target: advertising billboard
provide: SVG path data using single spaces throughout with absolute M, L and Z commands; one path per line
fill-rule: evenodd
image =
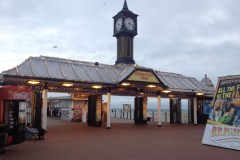
M 219 78 L 217 87 L 215 92 L 214 101 L 213 105 L 210 110 L 209 116 L 205 130 L 202 142 L 204 144 L 212 145 L 227 148 L 233 149 L 240 150 L 240 75 L 235 76 L 228 76 Z

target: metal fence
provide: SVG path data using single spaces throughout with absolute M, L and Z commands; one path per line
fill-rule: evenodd
M 111 117 L 116 118 L 130 119 L 134 120 L 134 110 L 133 110 L 130 112 L 125 112 L 121 109 L 112 109 L 111 112 Z M 147 118 L 148 116 L 148 121 L 158 121 L 158 112 L 156 111 L 148 111 Z M 164 122 L 170 122 L 170 112 L 168 111 L 162 111 L 161 114 L 161 121 Z M 186 112 L 182 112 L 181 119 L 181 123 L 188 123 L 188 113 Z

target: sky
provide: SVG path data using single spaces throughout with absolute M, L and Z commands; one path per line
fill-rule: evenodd
M 240 12 L 239 8 L 240 4 L 240 0 L 153 0 L 149 1 L 141 0 L 127 0 L 129 10 L 139 15 L 138 20 L 138 34 L 134 40 L 134 58 L 137 64 L 141 66 L 150 67 L 157 70 L 182 74 L 188 76 L 195 77 L 200 81 L 206 73 L 216 86 L 218 76 L 239 74 L 238 66 L 240 57 Z M 31 0 L 0 0 L 0 72 L 14 67 L 18 65 L 30 56 L 49 56 L 110 64 L 114 64 L 116 59 L 116 39 L 113 35 L 113 21 L 112 17 L 118 13 L 123 7 L 124 0 Z
M 239 74 L 240 44 L 240 15 L 240 0 L 131 0 L 127 0 L 128 9 L 139 15 L 138 20 L 138 34 L 134 39 L 134 60 L 138 65 L 155 69 L 160 71 L 177 73 L 187 76 L 194 77 L 200 80 L 207 74 L 216 87 L 218 76 L 234 75 Z M 123 7 L 124 0 L 27 0 L 0 0 L 0 72 L 10 69 L 18 65 L 31 56 L 48 56 L 109 64 L 115 64 L 117 53 L 117 42 L 115 37 L 113 37 L 113 16 L 117 14 Z

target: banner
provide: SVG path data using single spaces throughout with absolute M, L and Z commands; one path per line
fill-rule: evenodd
M 222 147 L 232 149 L 240 150 L 240 128 L 229 126 L 223 126 L 219 125 L 207 124 L 205 129 L 204 136 L 202 142 L 204 144 L 208 144 L 210 145 Z
M 210 110 L 209 116 L 204 134 L 202 142 L 203 144 L 207 144 L 222 147 L 233 149 L 240 150 L 240 76 L 230 76 L 226 77 L 221 77 L 218 82 L 218 86 L 217 86 L 213 105 Z

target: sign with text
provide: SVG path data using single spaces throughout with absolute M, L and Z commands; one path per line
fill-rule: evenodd
M 89 88 L 85 88 L 69 87 L 48 87 L 48 91 L 51 92 L 60 92 L 75 93 L 95 93 L 100 92 L 96 89 Z M 35 91 L 41 91 L 45 88 L 42 86 L 32 86 L 32 90 Z
M 51 92 L 61 92 L 70 93 L 74 93 L 72 98 L 78 100 L 84 100 L 88 98 L 83 96 L 85 95 L 83 94 L 107 94 L 108 90 L 105 88 L 99 89 L 85 88 L 67 87 L 48 87 L 48 91 Z M 135 89 L 129 88 L 125 88 L 121 87 L 123 88 L 111 88 L 111 94 L 114 95 L 127 95 L 131 96 L 132 95 L 136 95 L 140 94 Z M 43 86 L 33 86 L 30 88 L 34 91 L 41 91 L 43 90 Z M 156 92 L 145 92 L 144 94 L 147 96 L 157 96 Z
M 88 100 L 88 95 L 87 94 L 73 93 L 72 96 L 72 100 Z
M 239 76 L 223 77 L 219 79 L 214 99 L 214 103 L 210 110 L 209 117 L 206 127 L 202 143 L 221 147 L 240 150 L 240 74 Z
M 131 104 L 123 104 L 123 111 L 126 112 L 131 112 Z
M 152 72 L 142 71 L 136 71 L 126 80 L 133 81 L 146 82 L 155 83 L 159 83 L 159 81 L 156 77 Z
M 32 91 L 31 88 L 23 86 L 13 85 L 9 86 L 5 86 L 0 89 L 0 100 L 31 100 Z

